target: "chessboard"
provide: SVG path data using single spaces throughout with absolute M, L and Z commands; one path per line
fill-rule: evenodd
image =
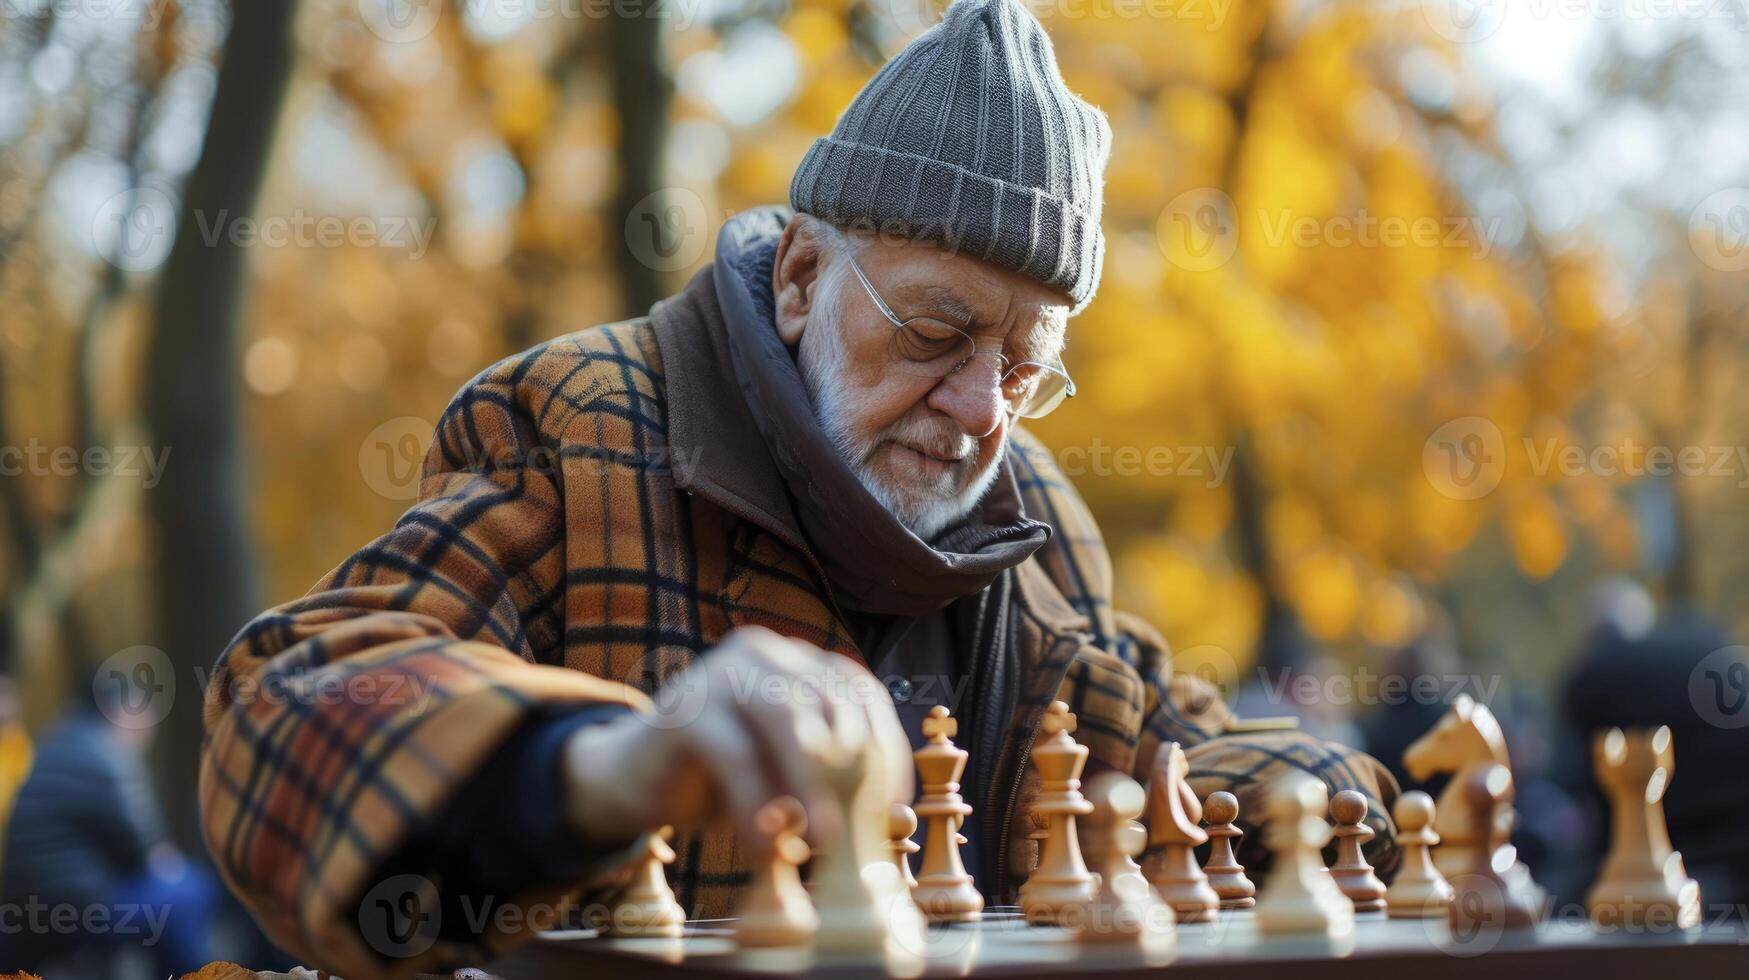
M 1351 940 L 1344 944 L 1293 937 L 1258 935 L 1251 910 L 1222 911 L 1214 922 L 1178 924 L 1174 941 L 1155 946 L 1081 942 L 1068 929 L 1027 924 L 1016 908 L 987 909 L 977 923 L 930 926 L 920 956 L 826 955 L 804 948 L 737 949 L 732 920 L 690 921 L 680 938 L 612 938 L 587 930 L 546 933 L 487 969 L 492 975 L 510 980 L 573 976 L 651 980 L 675 977 L 817 976 L 835 978 L 894 976 L 1021 976 L 1036 978 L 1096 976 L 1104 980 L 1147 974 L 1194 980 L 1318 980 L 1324 978 L 1386 977 L 1419 980 L 1481 976 L 1496 980 L 1560 977 L 1587 980 L 1665 976 L 1749 977 L 1749 932 L 1739 920 L 1709 922 L 1690 930 L 1603 929 L 1586 921 L 1552 920 L 1531 928 L 1453 936 L 1444 919 L 1387 919 L 1383 913 L 1358 914 Z
M 1371 837 L 1365 796 L 1295 772 L 1274 781 L 1266 798 L 1271 871 L 1259 887 L 1235 858 L 1237 799 L 1221 790 L 1201 801 L 1190 787 L 1183 748 L 1168 742 L 1155 756 L 1146 787 L 1113 770 L 1080 781 L 1088 750 L 1074 741 L 1075 717 L 1063 701 L 1050 705 L 1029 760 L 1041 779 L 1028 819 L 1042 829 L 1039 851 L 1013 907 L 988 905 L 960 860 L 961 826 L 972 810 L 956 792 L 967 754 L 953 745 L 954 720 L 938 706 L 924 723 L 925 744 L 913 754 L 922 788 L 914 808 L 884 800 L 876 752 L 849 754 L 824 770 L 842 820 L 820 854 L 804 841 L 805 816 L 795 799 L 777 800 L 760 815 L 773 844 L 730 919 L 688 921 L 664 873 L 675 857 L 663 833 L 653 834 L 628 883 L 592 922 L 607 931 L 546 932 L 488 969 L 506 980 L 568 975 L 649 980 L 670 976 L 1133 976 L 1168 968 L 1170 976 L 1270 980 L 1361 976 L 1531 978 L 1749 977 L 1749 921 L 1729 903 L 1707 906 L 1669 838 L 1661 805 L 1674 757 L 1668 728 L 1598 733 L 1594 764 L 1612 802 L 1612 849 L 1578 916 L 1559 914 L 1509 844 L 1514 791 L 1498 723 L 1484 706 L 1460 697 L 1440 724 L 1408 750 L 1410 768 L 1456 772 L 1438 804 L 1423 792 L 1404 793 L 1391 810 L 1402 860 L 1387 888 L 1368 863 L 1361 845 Z M 1326 867 L 1323 846 L 1334 837 L 1337 857 Z M 817 856 L 804 886 L 800 865 Z

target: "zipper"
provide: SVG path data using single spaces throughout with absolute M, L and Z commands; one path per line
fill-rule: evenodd
M 1026 763 L 1023 763 L 1013 781 L 1000 823 L 997 838 L 998 844 L 995 880 L 996 884 L 991 893 L 999 897 L 1006 894 L 1009 869 L 1009 855 L 1014 814 L 1024 779 Z M 1021 758 L 1028 761 L 1042 723 L 1041 717 L 1041 725 L 1034 725 L 1023 745 Z

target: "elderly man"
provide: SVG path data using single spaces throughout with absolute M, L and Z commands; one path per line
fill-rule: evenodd
M 1112 609 L 1110 560 L 1085 506 L 1018 422 L 1050 411 L 1076 390 L 1061 361 L 1069 319 L 1093 298 L 1102 265 L 1101 190 L 1110 137 L 1105 117 L 1065 88 L 1042 26 L 1014 0 L 963 0 L 876 75 L 794 174 L 790 205 L 741 213 L 722 227 L 713 264 L 645 318 L 579 331 L 496 365 L 468 384 L 445 413 L 426 461 L 420 501 L 384 536 L 343 563 L 305 597 L 268 612 L 240 632 L 209 691 L 202 787 L 207 841 L 227 879 L 278 942 L 347 976 L 483 957 L 539 926 L 562 895 L 607 896 L 653 827 L 677 827 L 670 881 L 691 916 L 725 916 L 769 841 L 761 810 L 780 796 L 798 799 L 817 832 L 838 819 L 819 773 L 822 745 L 863 741 L 901 758 L 929 705 L 948 704 L 966 749 L 967 864 L 991 902 L 1010 902 L 1027 872 L 1028 751 L 1049 701 L 1070 702 L 1094 769 L 1144 773 L 1163 742 L 1187 745 L 1200 791 L 1237 787 L 1242 800 L 1274 771 L 1297 766 L 1388 806 L 1396 785 L 1369 757 L 1288 731 L 1242 733 L 1208 686 L 1173 675 L 1156 632 Z M 908 765 L 891 788 L 896 799 L 912 798 Z

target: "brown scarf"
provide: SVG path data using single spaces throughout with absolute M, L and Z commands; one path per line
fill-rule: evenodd
M 969 515 L 926 542 L 912 533 L 867 491 L 818 425 L 793 355 L 776 333 L 772 276 L 776 247 L 791 211 L 771 206 L 745 212 L 728 221 L 719 237 L 713 275 L 733 378 L 788 489 L 798 521 L 811 548 L 828 575 L 839 602 L 848 608 L 879 614 L 921 615 L 986 589 L 998 575 L 1026 560 L 1049 540 L 1050 526 L 1026 517 L 1010 463 L 1004 458 L 997 480 Z

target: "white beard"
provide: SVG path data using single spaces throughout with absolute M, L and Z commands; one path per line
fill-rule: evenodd
M 990 460 L 979 458 L 978 440 L 961 430 L 953 421 L 934 413 L 908 412 L 872 438 L 855 436 L 849 423 L 857 407 L 844 380 L 849 366 L 840 323 L 840 289 L 849 277 L 847 267 L 840 262 L 819 290 L 816 319 L 807 328 L 816 339 L 805 346 L 797 362 L 819 426 L 864 488 L 918 538 L 926 540 L 971 512 L 995 479 L 998 467 Z M 872 455 L 890 441 L 929 447 L 942 456 L 964 456 L 969 470 L 977 475 L 963 489 L 955 486 L 960 476 L 951 471 L 928 486 L 897 481 L 877 470 Z M 1005 442 L 994 455 L 999 460 Z

